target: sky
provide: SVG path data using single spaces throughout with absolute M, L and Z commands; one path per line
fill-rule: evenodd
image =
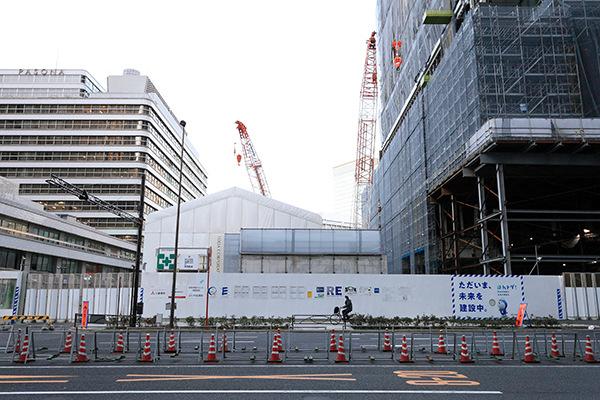
M 263 165 L 265 176 L 274 199 L 314 212 L 333 212 L 333 167 L 355 160 L 359 114 L 359 98 L 368 38 L 376 26 L 376 0 L 315 0 L 141 1 L 49 1 L 5 2 L 2 6 L 0 68 L 22 69 L 49 68 L 88 70 L 105 88 L 108 75 L 121 75 L 125 68 L 134 68 L 150 78 L 178 119 L 187 121 L 186 130 L 208 174 L 208 194 L 214 193 L 234 186 L 253 191 L 243 162 L 239 167 L 234 155 L 234 143 L 240 152 L 240 140 L 235 121 L 239 120 L 244 123 Z

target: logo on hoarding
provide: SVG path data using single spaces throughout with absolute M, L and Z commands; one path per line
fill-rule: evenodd
M 172 271 L 174 267 L 174 252 L 170 251 L 172 252 L 162 252 L 158 254 L 157 259 L 157 270 L 160 271 Z

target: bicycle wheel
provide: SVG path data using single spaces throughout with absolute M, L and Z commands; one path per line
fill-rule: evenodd
M 342 317 L 340 313 L 336 313 L 338 314 L 332 314 L 330 317 L 330 322 L 335 325 L 337 325 L 342 321 Z

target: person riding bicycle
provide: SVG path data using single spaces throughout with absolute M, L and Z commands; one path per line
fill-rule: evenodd
M 348 296 L 346 294 L 345 299 L 345 303 L 343 307 L 342 308 L 343 319 L 346 320 L 348 320 L 348 314 L 352 311 L 353 307 L 352 308 L 352 303 Z

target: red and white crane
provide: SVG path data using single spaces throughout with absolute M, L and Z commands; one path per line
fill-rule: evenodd
M 271 197 L 270 193 L 262 165 L 245 126 L 242 122 L 236 121 L 238 131 L 240 135 L 241 141 L 242 152 L 246 167 L 254 193 L 259 193 L 266 197 Z M 237 158 L 238 166 L 242 158 L 242 154 L 238 154 Z
M 367 49 L 362 83 L 361 87 L 358 132 L 357 151 L 355 171 L 355 184 L 352 221 L 355 229 L 368 228 L 370 219 L 371 186 L 373 177 L 375 150 L 376 119 L 378 95 L 376 49 L 376 32 L 372 32 L 371 36 L 367 41 Z

